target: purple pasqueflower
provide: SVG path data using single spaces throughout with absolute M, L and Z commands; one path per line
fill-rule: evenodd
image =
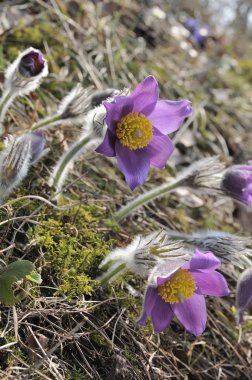
M 243 322 L 244 321 L 243 316 L 244 311 L 248 308 L 250 303 L 252 303 L 252 267 L 251 267 L 242 272 L 238 279 L 236 293 L 236 302 L 237 308 L 238 322 L 239 324 Z
M 247 205 L 252 205 L 252 161 L 249 161 L 249 165 L 236 165 L 225 170 L 221 183 L 221 187 L 225 194 Z
M 204 295 L 217 296 L 225 296 L 229 294 L 228 286 L 224 277 L 214 269 L 219 268 L 221 264 L 220 260 L 210 251 L 203 253 L 196 249 L 191 260 L 182 266 L 171 275 L 165 278 L 157 277 L 157 287 L 148 287 L 146 293 L 141 317 L 137 323 L 145 326 L 147 317 L 151 316 L 154 332 L 158 333 L 168 327 L 174 315 L 184 325 L 185 329 L 197 336 L 203 333 L 205 329 L 207 316 Z
M 95 151 L 109 157 L 116 156 L 119 168 L 124 175 L 127 183 L 132 190 L 138 186 L 142 185 L 148 175 L 150 164 L 159 168 L 163 168 L 174 149 L 174 145 L 167 135 L 177 130 L 185 118 L 191 115 L 192 109 L 188 100 L 178 101 L 158 100 L 158 84 L 156 80 L 153 76 L 149 76 L 141 82 L 129 96 L 117 96 L 110 102 L 107 101 L 103 102 L 106 109 L 106 118 L 107 130 L 103 142 Z
M 32 50 L 21 58 L 18 68 L 19 73 L 24 77 L 28 78 L 33 77 L 38 75 L 43 71 L 45 64 L 45 60 L 42 53 L 38 51 Z
M 199 19 L 189 18 L 184 22 L 184 27 L 189 31 L 191 35 L 191 39 L 198 45 L 202 48 L 204 48 L 207 38 L 208 38 L 210 33 L 210 29 L 209 25 L 202 23 Z

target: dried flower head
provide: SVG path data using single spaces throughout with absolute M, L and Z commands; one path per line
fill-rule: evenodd
M 236 293 L 236 301 L 237 309 L 238 323 L 242 323 L 244 321 L 243 316 L 244 311 L 247 309 L 252 301 L 252 267 L 248 267 L 244 272 L 242 272 L 238 279 Z
M 163 231 L 158 231 L 144 237 L 138 235 L 127 247 L 121 248 L 117 248 L 109 253 L 101 263 L 99 267 L 103 269 L 108 267 L 107 271 L 99 278 L 102 281 L 108 277 L 109 281 L 115 280 L 120 273 L 128 269 L 141 276 L 144 278 L 148 278 L 148 283 L 153 284 L 156 278 L 160 273 L 161 268 L 166 267 L 166 274 L 168 270 L 168 266 L 171 273 L 190 259 L 191 255 L 190 250 L 186 250 L 181 242 L 176 242 L 168 240 L 166 233 Z M 162 263 L 159 267 L 159 271 L 156 270 L 156 265 Z M 117 267 L 122 269 L 117 271 Z

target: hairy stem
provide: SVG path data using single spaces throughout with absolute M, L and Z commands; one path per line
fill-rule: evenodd
M 62 157 L 56 167 L 53 174 L 53 186 L 58 189 L 58 186 L 65 174 L 70 163 L 75 160 L 77 156 L 81 153 L 84 147 L 85 146 L 90 142 L 91 142 L 93 138 L 93 134 L 89 134 L 82 137 L 80 141 L 75 142 L 70 148 Z
M 184 181 L 184 178 L 179 177 L 173 181 L 161 185 L 140 195 L 121 208 L 114 214 L 113 219 L 117 222 L 118 222 L 122 220 L 128 216 L 128 215 L 142 206 L 167 193 L 168 193 L 182 185 L 183 185 Z
M 54 124 L 54 125 L 61 121 L 61 115 L 55 114 L 57 115 L 53 115 L 47 118 L 43 119 L 39 121 L 31 127 L 31 131 L 34 131 L 40 128 L 52 125 Z
M 122 272 L 123 272 L 126 267 L 126 264 L 125 263 L 121 263 L 119 266 L 112 271 L 110 272 L 104 277 L 100 280 L 101 285 L 104 285 L 109 282 L 109 280 L 113 278 L 115 276 Z

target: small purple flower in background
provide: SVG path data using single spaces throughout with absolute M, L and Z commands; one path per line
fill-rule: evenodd
M 203 24 L 199 19 L 189 18 L 184 22 L 184 26 L 191 34 L 191 38 L 196 44 L 202 48 L 204 48 L 206 41 L 209 36 L 210 32 L 210 28 L 207 24 Z
M 106 118 L 107 130 L 103 143 L 95 150 L 109 157 L 116 156 L 119 168 L 122 171 L 129 186 L 132 190 L 138 186 L 142 185 L 148 175 L 150 164 L 159 168 L 163 168 L 174 149 L 174 145 L 167 135 L 177 130 L 186 117 L 191 116 L 192 110 L 189 100 L 178 101 L 158 100 L 158 84 L 156 80 L 153 76 L 149 76 L 139 84 L 129 96 L 115 96 L 112 102 L 103 102 L 106 109 Z
M 225 171 L 223 177 L 221 184 L 221 187 L 225 194 L 247 205 L 252 205 L 252 163 L 250 160 L 248 165 L 237 165 L 230 168 Z
M 239 324 L 243 322 L 244 321 L 243 316 L 244 311 L 248 308 L 250 303 L 252 303 L 252 267 L 250 267 L 243 272 L 238 279 L 236 293 L 236 302 L 237 308 L 238 322 Z
M 204 295 L 217 296 L 225 296 L 229 294 L 228 286 L 224 277 L 214 269 L 219 268 L 221 264 L 220 260 L 210 251 L 203 253 L 196 249 L 190 262 L 183 265 L 172 274 L 165 278 L 157 277 L 157 287 L 148 287 L 146 292 L 142 314 L 137 324 L 145 325 L 147 317 L 150 316 L 152 320 L 154 330 L 157 334 L 168 327 L 174 315 L 175 315 L 185 328 L 196 336 L 202 334 L 205 329 L 207 316 Z
M 45 66 L 45 60 L 42 53 L 41 52 L 32 50 L 21 58 L 18 68 L 19 72 L 22 76 L 27 77 L 27 78 L 36 76 L 40 74 L 43 70 Z

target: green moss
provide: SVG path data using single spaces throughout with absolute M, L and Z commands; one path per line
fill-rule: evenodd
M 75 207 L 63 212 L 55 212 L 49 217 L 42 216 L 40 220 L 40 224 L 30 230 L 30 237 L 36 239 L 37 246 L 45 252 L 45 270 L 52 272 L 58 287 L 56 293 L 66 295 L 70 297 L 83 294 L 87 295 L 91 295 L 99 283 L 93 279 L 97 276 L 97 271 L 98 265 L 111 248 L 111 242 L 104 242 L 102 236 L 97 233 L 97 224 L 102 219 L 104 211 L 101 207 L 91 205 Z

